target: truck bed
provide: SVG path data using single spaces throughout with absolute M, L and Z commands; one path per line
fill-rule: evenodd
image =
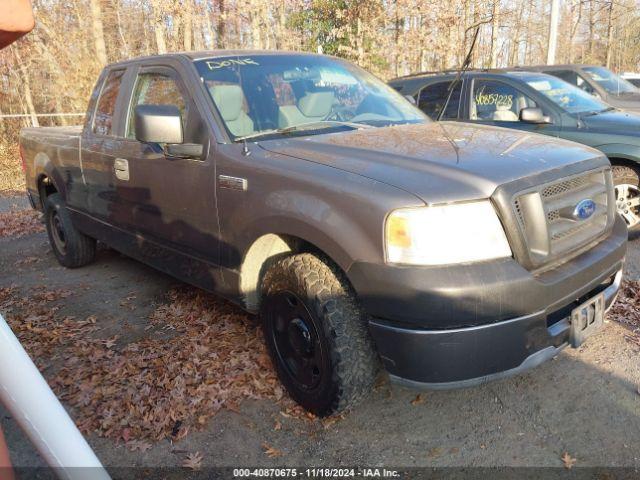
M 71 138 L 76 138 L 80 136 L 82 131 L 83 125 L 75 125 L 73 126 L 45 127 L 33 127 L 23 128 L 21 131 L 21 138 L 30 141 L 30 140 L 41 141 L 50 140 L 54 142 L 61 140 L 65 141 Z
M 25 170 L 26 186 L 29 192 L 38 194 L 38 179 L 42 174 L 51 175 L 55 170 L 60 176 L 69 172 L 81 170 L 80 159 L 80 139 L 83 126 L 64 126 L 60 127 L 34 127 L 21 129 L 20 137 L 21 152 Z M 37 209 L 42 206 L 36 204 Z

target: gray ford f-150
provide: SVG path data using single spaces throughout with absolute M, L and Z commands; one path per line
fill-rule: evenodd
M 381 363 L 395 381 L 421 388 L 463 387 L 526 370 L 552 357 L 567 345 L 576 346 L 600 327 L 620 285 L 627 238 L 625 223 L 616 213 L 610 163 L 599 151 L 572 142 L 512 130 L 460 123 L 431 121 L 399 94 L 365 71 L 336 58 L 310 54 L 218 51 L 147 57 L 106 66 L 91 98 L 84 128 L 25 128 L 20 138 L 30 200 L 44 215 L 52 248 L 62 266 L 79 267 L 92 261 L 99 241 L 185 281 L 225 297 L 261 317 L 265 339 L 280 378 L 294 399 L 317 414 L 326 415 L 351 405 L 370 390 Z

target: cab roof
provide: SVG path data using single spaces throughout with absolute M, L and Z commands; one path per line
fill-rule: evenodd
M 278 50 L 253 50 L 231 49 L 218 49 L 214 50 L 177 52 L 155 55 L 141 56 L 112 63 L 108 66 L 125 65 L 145 60 L 164 58 L 182 59 L 187 58 L 191 60 L 199 60 L 211 58 L 240 57 L 245 57 L 251 55 L 267 55 L 272 56 L 287 55 L 324 56 L 311 52 L 305 52 Z

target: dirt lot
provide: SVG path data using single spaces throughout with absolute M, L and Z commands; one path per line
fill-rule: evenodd
M 204 415 L 197 428 L 181 429 L 179 420 L 174 426 L 176 431 L 164 439 L 126 445 L 128 432 L 119 437 L 105 427 L 87 438 L 106 467 L 141 466 L 178 466 L 197 452 L 203 457 L 202 466 L 359 465 L 404 467 L 421 466 L 564 466 L 561 457 L 566 452 L 576 460 L 575 466 L 628 466 L 640 468 L 640 347 L 630 327 L 609 320 L 603 330 L 578 350 L 566 350 L 555 359 L 524 375 L 469 389 L 426 393 L 417 397 L 416 392 L 389 385 L 384 376 L 368 401 L 343 417 L 324 421 L 307 418 L 292 410 L 286 400 L 271 399 L 259 389 L 247 390 L 247 399 L 236 404 L 230 400 L 214 416 Z M 101 249 L 95 264 L 76 270 L 65 270 L 57 264 L 43 232 L 17 237 L 0 238 L 0 289 L 12 287 L 14 297 L 32 299 L 37 292 L 55 321 L 92 319 L 92 335 L 100 337 L 101 347 L 123 351 L 157 335 L 157 312 L 167 312 L 172 300 L 167 294 L 178 282 L 109 249 Z M 0 423 L 6 434 L 15 466 L 42 466 L 42 461 L 5 410 L 0 407 Z M 76 347 L 61 342 L 44 358 L 37 359 L 50 382 L 71 354 L 56 355 L 56 349 Z M 627 276 L 640 279 L 640 237 L 631 241 Z M 197 298 L 232 317 L 245 318 L 241 311 L 216 299 Z M 68 408 L 73 418 L 81 424 L 87 409 Z M 0 212 L 21 207 L 0 199 Z M 84 345 L 79 337 L 69 336 L 69 342 Z M 7 316 L 14 315 L 25 305 L 15 307 Z M 64 295 L 47 296 L 49 292 L 68 292 Z M 187 295 L 201 295 L 188 288 Z

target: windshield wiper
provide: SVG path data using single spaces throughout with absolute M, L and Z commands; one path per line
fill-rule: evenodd
M 598 115 L 602 113 L 608 112 L 616 109 L 614 108 L 616 107 L 607 107 L 606 109 L 588 112 L 582 115 L 584 117 L 586 117 Z
M 271 129 L 240 137 L 238 137 L 233 141 L 237 142 L 261 137 L 276 134 L 285 134 L 320 126 L 324 126 L 328 127 L 335 126 L 347 126 L 355 129 L 370 128 L 374 128 L 373 126 L 359 123 L 343 121 L 325 120 L 318 120 L 320 121 L 309 122 L 276 129 Z

